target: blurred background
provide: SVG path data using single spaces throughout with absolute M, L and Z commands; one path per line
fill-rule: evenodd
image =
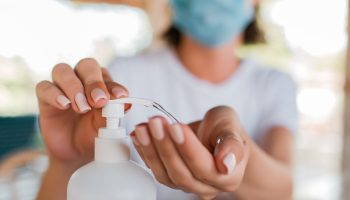
M 34 199 L 40 179 L 40 175 L 46 167 L 46 158 L 36 151 L 29 150 L 24 154 L 14 147 L 19 146 L 30 149 L 43 149 L 38 130 L 35 125 L 37 110 L 35 91 L 35 84 L 41 80 L 50 78 L 51 69 L 57 62 L 66 62 L 74 66 L 82 57 L 92 56 L 105 66 L 116 56 L 131 56 L 141 52 L 163 47 L 161 36 L 170 23 L 170 13 L 165 0 L 119 0 L 120 4 L 107 4 L 90 1 L 91 3 L 57 0 L 0 0 L 0 158 L 3 162 L 0 166 L 0 199 L 9 199 L 14 193 L 17 199 Z M 341 175 L 343 140 L 343 94 L 347 41 L 347 26 L 348 2 L 344 0 L 262 0 L 259 12 L 259 22 L 265 32 L 266 44 L 243 46 L 240 51 L 242 57 L 253 57 L 271 66 L 275 66 L 291 74 L 298 84 L 297 104 L 300 115 L 300 127 L 295 139 L 295 199 L 335 200 L 341 199 L 342 185 Z M 15 139 L 10 140 L 4 133 L 16 130 L 16 134 L 11 134 Z M 20 124 L 27 127 L 26 131 L 18 129 Z M 1 127 L 11 127 L 11 123 L 13 128 L 5 129 Z M 25 138 L 21 142 L 18 138 Z M 13 165 L 16 169 L 13 174 Z M 27 130 L 32 130 L 29 134 Z

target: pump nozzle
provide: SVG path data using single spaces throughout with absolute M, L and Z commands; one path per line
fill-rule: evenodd
M 119 109 L 118 112 L 122 111 L 118 108 L 117 104 L 118 105 L 129 104 L 137 104 L 142 105 L 148 107 L 152 106 L 153 107 L 160 111 L 170 118 L 173 122 L 179 122 L 175 117 L 166 110 L 159 104 L 151 100 L 146 99 L 129 97 L 130 98 L 123 98 L 112 100 L 110 100 L 105 108 L 109 110 L 113 109 L 108 106 L 115 106 L 115 109 Z M 119 116 L 124 116 L 124 111 L 123 109 L 123 114 L 119 113 L 118 117 Z M 123 108 L 124 110 L 124 107 Z
M 116 103 L 119 104 L 137 104 L 142 105 L 147 107 L 152 106 L 153 106 L 154 102 L 150 100 L 140 98 L 136 98 L 131 97 L 127 98 L 123 98 L 111 100 L 107 103 L 112 104 Z

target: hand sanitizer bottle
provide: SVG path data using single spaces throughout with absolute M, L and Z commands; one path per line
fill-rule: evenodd
M 111 100 L 102 110 L 102 116 L 106 118 L 106 127 L 99 129 L 98 137 L 95 140 L 95 160 L 80 168 L 73 174 L 68 183 L 67 196 L 67 200 L 156 200 L 156 187 L 152 176 L 141 167 L 132 161 L 130 161 L 129 144 L 129 140 L 123 127 L 120 127 L 120 120 L 124 115 L 124 103 L 129 103 L 126 101 L 121 101 Z

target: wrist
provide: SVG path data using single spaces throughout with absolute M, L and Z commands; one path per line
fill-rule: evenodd
M 61 173 L 68 174 L 66 173 L 71 174 L 79 168 L 87 163 L 92 161 L 92 158 L 88 157 L 80 156 L 76 156 L 73 158 L 67 159 L 63 159 L 59 158 L 56 156 L 52 156 L 52 154 L 48 153 L 49 159 L 49 164 L 48 169 L 51 170 L 56 170 Z
M 70 177 L 77 169 L 77 167 L 68 165 L 66 165 L 63 163 L 50 163 L 47 170 L 46 174 L 55 175 L 63 177 L 69 176 Z
M 50 199 L 55 200 L 66 199 L 67 185 L 69 180 L 71 176 L 78 167 L 75 165 L 68 164 L 64 162 L 55 161 L 51 159 L 50 160 L 49 166 L 42 179 L 42 182 L 41 187 L 39 191 L 37 199 L 40 200 Z

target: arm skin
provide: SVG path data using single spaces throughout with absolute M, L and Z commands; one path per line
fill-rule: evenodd
M 273 128 L 267 133 L 261 148 L 248 138 L 247 140 L 250 147 L 250 157 L 246 168 L 246 172 L 242 183 L 238 190 L 234 192 L 234 196 L 240 199 L 246 199 L 253 200 L 257 199 L 262 200 L 287 200 L 292 199 L 293 187 L 291 164 L 292 158 L 292 137 L 287 129 L 280 127 Z
M 62 163 L 61 161 L 56 161 L 52 159 L 50 159 L 50 163 L 48 169 L 43 176 L 41 185 L 40 189 L 38 193 L 37 200 L 63 200 L 67 198 L 67 185 L 70 178 L 73 173 L 82 165 L 84 165 L 80 163 L 72 164 L 67 165 L 66 163 Z

